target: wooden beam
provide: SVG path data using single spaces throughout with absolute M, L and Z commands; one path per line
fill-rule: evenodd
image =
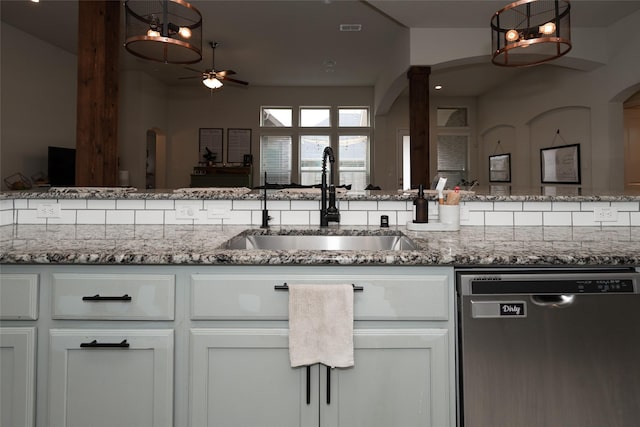
M 118 85 L 119 73 L 118 60 L 119 54 L 120 14 L 121 2 L 108 0 L 96 0 L 92 1 L 79 1 L 78 32 L 78 65 L 76 155 L 76 186 L 116 186 L 118 182 Z
M 430 67 L 426 66 L 411 66 L 408 72 L 410 98 L 409 102 L 410 120 L 410 154 L 411 176 L 411 188 L 417 188 L 421 183 L 428 189 L 430 185 L 429 160 L 429 83 Z

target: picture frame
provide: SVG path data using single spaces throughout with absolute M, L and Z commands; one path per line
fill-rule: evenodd
M 540 149 L 541 173 L 541 182 L 544 184 L 581 184 L 580 157 L 580 143 Z
M 198 162 L 217 163 L 222 163 L 224 154 L 223 143 L 223 128 L 199 128 L 199 149 Z
M 227 131 L 227 163 L 245 163 L 245 155 L 251 155 L 251 136 L 252 130 L 248 128 L 229 128 Z
M 504 182 L 511 183 L 511 168 L 510 153 L 502 154 L 489 156 L 489 182 Z

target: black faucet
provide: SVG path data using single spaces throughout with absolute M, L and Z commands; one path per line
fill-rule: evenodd
M 269 226 L 268 222 L 271 218 L 268 213 L 267 204 L 267 172 L 265 172 L 264 175 L 264 203 L 262 211 L 262 221 L 261 228 L 269 228 Z
M 320 227 L 327 227 L 330 222 L 340 222 L 340 213 L 336 206 L 336 189 L 334 183 L 334 171 L 335 157 L 331 147 L 325 147 L 323 152 L 322 163 L 321 199 L 320 218 Z M 326 167 L 327 157 L 331 163 L 330 178 L 330 183 L 327 187 Z M 327 204 L 327 192 L 328 194 L 328 207 Z

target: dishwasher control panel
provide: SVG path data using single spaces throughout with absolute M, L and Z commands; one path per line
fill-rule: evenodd
M 631 279 L 609 279 L 600 279 L 570 280 L 560 279 L 555 280 L 545 279 L 539 281 L 530 279 L 526 281 L 505 279 L 506 280 L 489 280 L 475 279 L 471 281 L 472 294 L 545 294 L 549 293 L 556 294 L 604 293 L 634 293 L 634 281 Z
M 457 273 L 458 292 L 462 295 L 522 295 L 526 294 L 533 295 L 594 294 L 625 294 L 640 293 L 640 273 L 632 270 L 620 271 L 546 271 L 542 270 L 534 271 L 520 271 L 516 270 L 508 271 L 477 271 L 461 271 Z

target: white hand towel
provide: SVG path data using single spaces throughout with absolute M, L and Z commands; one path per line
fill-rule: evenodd
M 289 285 L 289 347 L 291 366 L 295 367 L 321 363 L 331 367 L 349 367 L 354 365 L 353 346 L 353 286 L 349 284 L 341 285 L 314 285 L 310 284 L 298 285 Z

